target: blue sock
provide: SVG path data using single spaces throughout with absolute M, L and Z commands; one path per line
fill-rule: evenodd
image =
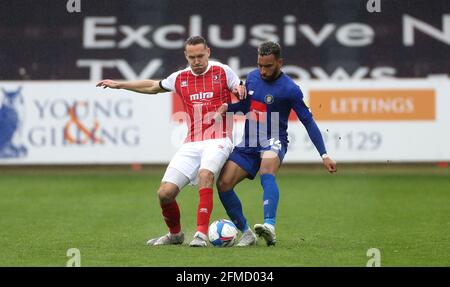
M 279 199 L 279 191 L 278 186 L 276 182 L 275 176 L 271 174 L 261 174 L 261 184 L 264 190 L 263 195 L 264 219 L 264 223 L 269 223 L 267 224 L 275 225 L 276 219 L 276 215 L 277 207 Z
M 236 194 L 232 188 L 231 190 L 224 192 L 219 192 L 219 197 L 228 215 L 233 223 L 235 223 L 236 227 L 242 232 L 247 231 L 248 227 L 246 219 L 243 213 L 242 206 L 241 202 Z

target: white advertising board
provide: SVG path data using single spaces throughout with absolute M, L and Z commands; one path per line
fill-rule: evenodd
M 328 152 L 337 160 L 341 162 L 405 162 L 446 161 L 450 160 L 450 115 L 449 111 L 450 103 L 450 82 L 445 80 L 435 80 L 423 81 L 411 80 L 393 81 L 326 82 L 309 82 L 300 84 L 318 125 L 322 132 Z M 318 155 L 311 143 L 304 128 L 298 121 L 294 125 L 292 121 L 288 130 L 292 140 L 286 159 L 287 162 L 317 162 Z
M 171 149 L 171 94 L 167 93 L 154 96 L 135 93 L 122 90 L 105 90 L 95 87 L 95 83 L 85 82 L 8 82 L 0 84 L 3 89 L 1 109 L 11 115 L 1 117 L 2 141 L 9 145 L 0 149 L 0 163 L 29 164 L 47 163 L 51 164 L 126 163 L 144 162 L 149 163 L 157 163 L 166 162 L 171 156 L 176 148 Z M 6 92 L 10 93 L 9 100 Z
M 174 95 L 167 93 L 155 95 L 145 95 L 127 91 L 96 88 L 94 82 L 62 81 L 45 82 L 0 82 L 0 164 L 91 164 L 168 163 L 184 139 L 186 127 L 173 122 L 171 117 L 175 111 Z M 389 162 L 450 161 L 450 80 L 408 80 L 376 81 L 368 80 L 343 82 L 317 81 L 301 82 L 300 86 L 322 132 L 328 152 L 339 162 Z M 288 127 L 290 142 L 285 162 L 320 162 L 320 157 L 311 143 L 303 125 L 293 116 Z M 243 123 L 236 125 L 237 135 Z

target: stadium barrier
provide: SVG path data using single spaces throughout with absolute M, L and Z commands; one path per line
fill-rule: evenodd
M 182 143 L 187 130 L 185 126 L 173 120 L 172 115 L 180 109 L 178 97 L 170 93 L 155 95 L 138 94 L 127 91 L 96 88 L 94 82 L 78 81 L 0 82 L 0 164 L 130 164 L 134 163 L 155 164 L 166 164 Z M 424 80 L 372 80 L 339 82 L 329 81 L 309 81 L 299 83 L 305 98 L 322 132 L 328 150 L 338 162 L 438 162 L 450 160 L 450 113 L 446 112 L 450 104 L 450 81 L 444 79 Z M 292 163 L 304 163 L 319 162 L 320 159 L 305 130 L 294 114 L 290 117 L 289 132 L 290 145 L 284 161 Z M 235 127 L 235 142 L 239 141 L 244 122 L 238 121 Z

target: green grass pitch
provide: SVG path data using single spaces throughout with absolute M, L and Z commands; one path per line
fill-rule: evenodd
M 79 248 L 81 256 L 81 266 L 319 266 L 365 266 L 370 258 L 365 254 L 369 248 L 378 248 L 381 253 L 381 266 L 450 266 L 450 169 L 431 165 L 409 166 L 381 165 L 373 166 L 341 166 L 337 174 L 330 175 L 321 166 L 282 167 L 278 178 L 280 193 L 277 222 L 277 246 L 268 248 L 261 239 L 256 246 L 245 248 L 190 248 L 188 244 L 195 230 L 198 195 L 196 189 L 188 186 L 178 197 L 186 240 L 183 246 L 148 247 L 145 243 L 147 239 L 167 233 L 156 197 L 156 192 L 164 169 L 146 167 L 140 171 L 131 171 L 128 167 L 116 168 L 10 168 L 4 165 L 0 170 L 0 266 L 65 266 L 68 259 L 66 253 L 69 248 Z M 242 201 L 250 226 L 262 222 L 262 191 L 258 179 L 253 181 L 246 180 L 239 185 L 236 190 Z M 212 220 L 227 217 L 215 192 Z

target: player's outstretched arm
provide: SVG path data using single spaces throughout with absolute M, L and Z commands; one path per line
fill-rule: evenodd
M 336 163 L 329 155 L 325 154 L 323 156 L 322 154 L 323 163 L 326 169 L 331 173 L 335 172 L 337 171 L 337 167 Z
M 329 172 L 332 173 L 337 171 L 336 162 L 328 155 L 326 153 L 325 145 L 320 131 L 312 116 L 308 116 L 300 118 L 300 115 L 299 117 L 301 121 L 305 127 L 309 136 L 322 158 L 324 165 Z
M 150 80 L 141 80 L 124 82 L 120 82 L 108 79 L 106 79 L 99 82 L 96 86 L 99 87 L 117 89 L 124 89 L 140 93 L 151 94 L 155 94 L 161 92 L 167 91 L 161 88 L 158 81 Z
M 294 96 L 292 100 L 293 108 L 297 115 L 299 119 L 305 127 L 310 138 L 312 142 L 321 156 L 325 167 L 330 173 L 336 172 L 337 170 L 336 162 L 328 155 L 327 155 L 325 146 L 322 135 L 309 109 L 304 102 L 302 94 L 298 94 L 299 90 L 295 90 L 297 91 L 297 96 Z

